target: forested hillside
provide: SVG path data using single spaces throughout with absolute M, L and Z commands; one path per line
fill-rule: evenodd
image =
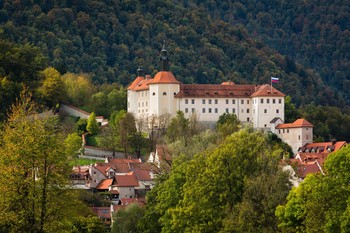
M 346 99 L 348 104 L 350 100 L 350 94 L 348 90 L 350 86 L 350 72 L 349 68 L 350 62 L 350 0 L 341 1 L 329 0 L 313 0 L 279 1 L 275 0 L 265 1 L 251 0 L 253 1 L 235 1 L 231 3 L 226 1 L 205 1 L 197 1 L 200 5 L 206 8 L 211 14 L 213 18 L 220 18 L 232 24 L 242 23 L 251 34 L 263 40 L 265 44 L 277 50 L 281 53 L 291 58 L 301 64 L 306 68 L 311 68 L 321 75 L 324 82 L 342 93 Z M 293 72 L 292 66 L 287 69 L 287 72 Z
M 157 0 L 145 1 L 117 1 L 73 0 L 69 1 L 53 0 L 20 1 L 4 0 L 0 2 L 0 38 L 13 41 L 20 44 L 31 43 L 41 48 L 49 63 L 62 74 L 67 72 L 82 73 L 90 73 L 96 82 L 117 82 L 126 86 L 133 79 L 138 65 L 142 64 L 147 73 L 156 74 L 158 67 L 158 53 L 165 39 L 172 63 L 171 69 L 178 79 L 185 83 L 218 83 L 229 80 L 239 83 L 268 83 L 271 76 L 277 76 L 282 80 L 277 87 L 287 94 L 293 96 L 293 102 L 300 104 L 310 103 L 342 106 L 346 105 L 341 95 L 324 85 L 323 78 L 318 73 L 319 69 L 312 70 L 296 63 L 289 56 L 285 56 L 266 46 L 259 37 L 264 38 L 270 28 L 275 28 L 274 24 L 268 22 L 258 24 L 260 18 L 253 16 L 259 11 L 268 10 L 273 3 L 260 3 L 245 5 L 237 3 L 229 4 L 201 1 L 161 1 Z M 293 49 L 281 50 L 282 53 L 291 51 L 302 52 L 297 46 Z M 285 28 L 287 40 L 299 39 L 288 35 Z M 289 40 L 281 44 L 293 45 Z M 266 38 L 269 45 L 274 45 Z M 0 76 L 7 76 L 4 71 Z M 303 56 L 294 55 L 296 59 Z M 288 3 L 293 11 L 293 5 Z M 285 17 L 280 12 L 280 17 Z

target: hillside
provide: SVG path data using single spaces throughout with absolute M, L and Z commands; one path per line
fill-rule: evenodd
M 0 2 L 0 38 L 10 40 L 20 44 L 29 42 L 41 48 L 51 65 L 61 72 L 90 73 L 96 82 L 117 82 L 126 86 L 135 76 L 137 65 L 142 64 L 146 73 L 155 74 L 158 68 L 158 53 L 164 40 L 166 41 L 172 64 L 171 68 L 177 79 L 185 83 L 218 83 L 229 80 L 239 83 L 268 83 L 271 76 L 278 76 L 282 81 L 275 86 L 288 95 L 293 96 L 293 100 L 297 105 L 311 103 L 329 105 L 344 106 L 345 103 L 341 95 L 325 85 L 317 70 L 307 69 L 295 63 L 293 59 L 285 56 L 268 47 L 257 35 L 260 31 L 251 32 L 253 27 L 244 18 L 245 6 L 242 5 L 242 18 L 225 16 L 225 11 L 233 10 L 231 5 L 227 7 L 217 4 L 212 5 L 204 3 L 198 4 L 194 1 L 128 1 L 111 0 L 107 1 L 82 0 L 62 1 L 55 0 L 47 1 L 15 1 L 5 0 Z M 247 28 L 241 25 L 246 22 Z

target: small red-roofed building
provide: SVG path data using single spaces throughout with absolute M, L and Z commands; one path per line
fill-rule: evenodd
M 113 191 L 118 191 L 119 195 L 119 199 L 122 198 L 135 198 L 136 195 L 135 190 L 138 186 L 139 188 L 139 182 L 136 176 L 135 172 L 131 172 L 125 175 L 115 175 L 114 180 L 113 178 L 113 183 L 110 190 Z
M 92 210 L 95 215 L 97 215 L 100 220 L 104 223 L 109 226 L 111 223 L 112 216 L 111 215 L 111 207 L 91 207 Z
M 314 142 L 313 141 L 313 125 L 305 119 L 296 119 L 293 123 L 279 123 L 279 124 L 275 126 L 275 130 L 274 130 L 278 137 L 282 139 L 282 141 L 286 143 L 291 146 L 292 149 L 294 154 L 296 154 L 299 148 L 308 143 Z M 277 121 L 275 122 L 279 122 L 281 121 Z

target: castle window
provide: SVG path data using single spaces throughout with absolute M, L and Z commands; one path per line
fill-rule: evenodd
M 193 98 L 191 101 L 192 104 L 195 104 L 195 100 Z
M 233 108 L 232 111 L 232 113 L 235 113 L 235 108 Z
M 248 116 L 247 118 L 247 122 L 249 122 L 250 118 Z
M 208 101 L 210 105 L 212 102 L 212 100 L 210 99 Z
M 202 108 L 202 113 L 205 113 L 205 108 Z
M 232 104 L 235 104 L 235 99 L 233 99 L 232 102 Z
M 143 96 L 143 91 L 142 93 L 142 98 Z
M 202 99 L 202 104 L 205 104 L 205 99 Z
M 280 135 L 281 131 L 279 128 L 279 133 Z
M 267 113 L 267 109 L 264 109 L 264 113 L 266 114 Z
M 272 103 L 275 104 L 275 99 L 274 100 L 273 98 Z
M 185 99 L 185 104 L 188 104 L 188 99 Z
M 289 133 L 289 129 L 287 129 L 287 133 Z
M 209 107 L 208 112 L 211 113 L 212 111 L 211 107 L 210 109 Z
M 215 108 L 215 113 L 218 113 L 218 108 Z
M 241 112 L 244 113 L 244 109 L 241 109 Z
M 185 113 L 188 113 L 188 108 L 185 108 Z
M 174 92 L 174 97 L 176 94 L 176 92 Z
M 226 113 L 229 113 L 229 109 L 227 107 L 226 109 Z
M 247 113 L 249 113 L 249 109 L 247 109 Z
M 267 126 L 267 124 L 264 124 L 265 129 Z
M 283 129 L 283 133 L 285 133 L 285 129 Z
M 279 104 L 283 103 L 282 102 L 282 99 L 279 99 Z
M 241 104 L 244 104 L 244 100 L 241 100 Z
M 226 104 L 229 104 L 229 100 L 227 98 L 226 100 Z
M 214 92 L 215 95 L 218 95 L 218 92 Z
M 269 101 L 270 99 L 265 100 L 267 101 L 267 105 L 268 104 L 271 102 Z
M 193 109 L 192 107 L 191 112 L 194 113 L 195 111 L 194 107 Z
M 216 105 L 217 103 L 218 105 L 218 100 L 217 99 L 214 100 Z
M 155 92 L 153 92 L 152 95 L 155 96 Z
M 247 104 L 249 104 L 249 100 L 247 100 Z
M 261 102 L 262 105 L 264 103 L 264 99 L 261 99 L 260 103 Z
M 167 93 L 165 92 L 163 92 L 163 95 L 167 95 Z
M 298 140 L 300 140 L 300 135 L 298 135 Z
M 306 140 L 309 140 L 309 135 L 306 135 Z
M 144 102 L 142 102 L 142 107 L 144 107 Z
M 146 108 L 148 104 L 148 103 L 146 100 L 145 104 L 146 102 Z
M 276 109 L 276 113 L 278 114 L 279 113 L 279 109 Z

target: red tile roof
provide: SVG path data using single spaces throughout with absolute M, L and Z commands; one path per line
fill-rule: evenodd
M 316 173 L 321 172 L 319 165 L 318 166 L 317 162 L 313 162 L 313 163 L 304 164 L 300 166 L 298 166 L 298 170 L 297 172 L 299 177 L 302 178 L 304 178 L 308 175 L 306 174 L 312 173 Z
M 252 97 L 284 97 L 285 95 L 281 92 L 276 89 L 269 84 L 266 84 L 259 86 L 255 92 L 250 96 Z
M 121 201 L 121 205 L 129 205 L 134 203 L 139 205 L 140 206 L 144 206 L 146 203 L 146 199 L 144 198 L 121 198 L 120 201 Z
M 177 80 L 176 79 L 172 73 L 173 72 L 167 71 L 161 71 L 159 72 L 158 72 L 150 83 L 151 84 L 179 84 L 181 83 Z
M 135 187 L 139 186 L 139 184 L 136 176 L 134 172 L 131 172 L 126 175 L 115 175 L 115 182 L 112 184 L 115 185 L 118 187 Z
M 144 80 L 144 77 L 138 76 L 129 86 L 127 89 L 129 90 L 133 90 L 139 83 L 140 85 L 140 82 Z
M 313 127 L 313 125 L 309 122 L 306 120 L 302 118 L 300 119 L 298 119 L 292 123 L 282 124 L 277 125 L 276 128 L 277 129 L 294 128 L 309 127 Z
M 98 190 L 108 190 L 111 185 L 112 185 L 113 181 L 113 179 L 103 179 L 105 180 L 101 180 L 101 181 L 96 188 Z
M 102 219 L 106 219 L 110 220 L 111 219 L 110 208 L 111 207 L 92 207 L 92 211 L 100 218 Z
M 154 79 L 147 79 L 142 81 L 137 85 L 135 86 L 134 90 L 136 91 L 147 90 L 149 89 L 149 85 L 152 81 Z
M 152 179 L 150 175 L 150 172 L 147 170 L 145 170 L 137 168 L 134 171 L 136 176 L 139 181 L 151 181 Z

